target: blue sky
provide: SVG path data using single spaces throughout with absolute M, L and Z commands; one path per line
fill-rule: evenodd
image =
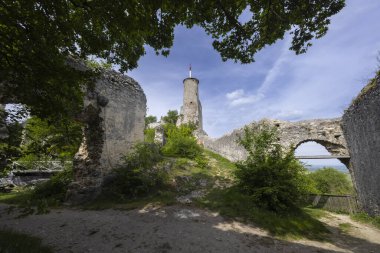
M 168 58 L 157 56 L 149 48 L 146 55 L 140 59 L 138 68 L 127 73 L 143 86 L 148 102 L 148 114 L 160 117 L 171 109 L 179 109 L 182 103 L 183 86 L 182 82 L 188 75 L 188 65 L 192 64 L 193 76 L 200 80 L 200 94 L 203 110 L 204 130 L 212 137 L 218 137 L 250 122 L 266 118 L 271 118 L 294 121 L 317 118 L 325 118 L 340 117 L 355 96 L 374 74 L 379 64 L 376 60 L 380 50 L 380 0 L 347 0 L 345 8 L 332 18 L 329 30 L 323 38 L 313 41 L 313 45 L 306 54 L 298 55 L 288 49 L 290 45 L 290 38 L 287 36 L 273 45 L 267 47 L 256 55 L 256 62 L 244 66 L 232 61 L 222 62 L 220 55 L 211 46 L 212 41 L 201 28 L 195 27 L 189 30 L 182 27 L 176 27 L 174 45 Z M 323 151 L 308 147 L 306 153 Z

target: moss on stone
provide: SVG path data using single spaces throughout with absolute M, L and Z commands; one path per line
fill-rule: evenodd
M 362 88 L 362 89 L 356 98 L 354 98 L 351 104 L 352 105 L 358 104 L 359 102 L 363 100 L 364 96 L 376 88 L 377 84 L 379 84 L 380 82 L 380 70 L 378 70 L 375 77 L 370 80 L 366 86 Z

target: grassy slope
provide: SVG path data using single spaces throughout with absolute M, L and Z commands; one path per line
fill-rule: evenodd
M 113 208 L 127 210 L 141 208 L 147 205 L 152 205 L 163 206 L 177 204 L 176 197 L 179 195 L 184 195 L 199 188 L 197 184 L 200 180 L 204 180 L 208 182 L 204 189 L 210 189 L 215 184 L 221 185 L 230 184 L 233 180 L 233 175 L 232 173 L 235 168 L 235 165 L 226 159 L 217 154 L 204 150 L 204 156 L 208 162 L 208 166 L 204 167 L 199 166 L 195 161 L 185 158 L 165 158 L 164 163 L 170 163 L 170 169 L 168 181 L 170 182 L 177 181 L 178 187 L 171 185 L 169 185 L 167 189 L 163 189 L 152 195 L 142 198 L 137 199 L 113 200 L 104 196 L 84 206 L 85 209 L 94 209 L 98 210 L 102 209 Z

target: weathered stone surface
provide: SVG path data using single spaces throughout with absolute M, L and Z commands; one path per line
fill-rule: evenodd
M 0 140 L 8 138 L 8 131 L 7 129 L 5 120 L 6 120 L 5 106 L 2 104 L 0 104 Z
M 195 78 L 187 78 L 183 80 L 184 85 L 184 89 L 183 104 L 181 108 L 179 118 L 176 125 L 191 123 L 195 124 L 198 130 L 203 131 L 202 111 L 202 107 L 199 98 L 199 92 L 198 90 L 199 80 Z
M 365 211 L 372 215 L 380 215 L 380 77 L 378 74 L 374 87 L 367 92 L 360 95 L 360 99 L 356 99 L 354 103 L 346 110 L 343 116 L 343 125 L 344 135 L 347 141 L 351 158 L 350 165 L 355 178 L 355 182 L 359 199 Z
M 156 122 L 148 125 L 148 128 L 154 129 L 155 133 L 154 139 L 154 143 L 155 143 L 162 146 L 165 145 L 166 141 L 164 131 L 164 127 L 162 123 L 160 122 Z
M 246 126 L 251 127 L 264 121 L 269 124 L 278 128 L 279 138 L 279 142 L 285 149 L 292 147 L 296 148 L 302 143 L 310 141 L 314 141 L 322 145 L 333 155 L 348 155 L 347 145 L 343 135 L 342 129 L 340 125 L 341 121 L 338 117 L 337 119 L 315 120 L 311 120 L 295 122 L 290 122 L 278 120 L 271 120 L 267 119 L 249 124 Z M 237 142 L 238 138 L 242 135 L 244 127 L 232 132 L 217 139 L 213 139 L 206 136 L 201 136 L 200 139 L 205 147 L 233 161 L 242 160 L 246 158 L 246 151 Z M 347 165 L 347 161 L 344 161 Z
M 88 87 L 85 93 L 84 104 L 84 108 L 81 119 L 84 121 L 85 125 L 83 133 L 84 137 L 81 146 L 74 159 L 74 172 L 75 182 L 72 184 L 68 193 L 68 199 L 72 202 L 82 202 L 88 200 L 97 195 L 100 189 L 104 176 L 108 174 L 112 169 L 120 165 L 121 157 L 127 153 L 135 143 L 144 139 L 144 134 L 146 106 L 146 98 L 144 93 L 139 84 L 131 78 L 120 74 L 114 71 L 103 71 L 92 87 Z

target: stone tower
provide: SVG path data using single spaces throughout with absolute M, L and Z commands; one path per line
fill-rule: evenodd
M 199 80 L 191 77 L 191 69 L 189 78 L 184 79 L 183 83 L 184 85 L 184 89 L 183 104 L 180 111 L 180 115 L 176 125 L 179 125 L 189 123 L 191 122 L 195 124 L 198 130 L 203 132 L 202 115 L 202 108 L 201 103 L 199 99 L 199 94 L 198 90 Z

